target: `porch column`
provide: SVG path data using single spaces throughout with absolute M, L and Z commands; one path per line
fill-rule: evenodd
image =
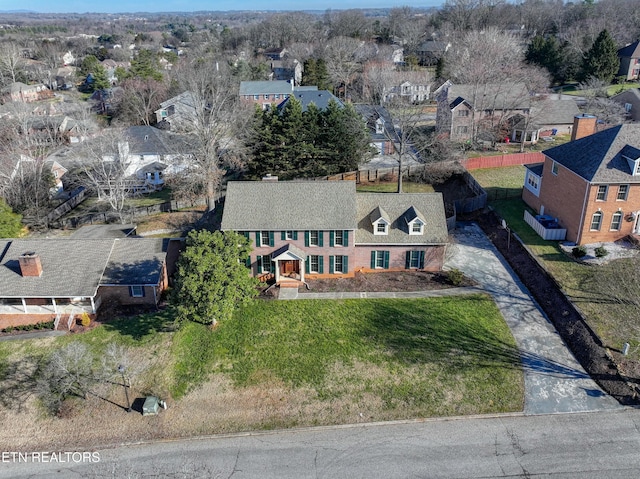
M 52 302 L 54 311 L 54 314 L 57 314 L 58 313 L 57 306 L 55 299 L 56 298 L 52 298 Z
M 304 273 L 305 275 L 305 264 L 304 260 L 299 260 L 299 268 L 300 272 L 301 282 L 305 283 Z
M 275 264 L 275 281 L 277 284 L 280 280 L 280 270 L 279 265 L 280 267 L 280 261 L 278 260 L 274 262 Z
M 22 303 L 25 315 L 27 312 L 28 314 L 26 302 L 24 298 L 21 298 Z
M 90 299 L 92 311 L 93 314 L 97 313 L 96 312 L 96 310 L 93 295 Z

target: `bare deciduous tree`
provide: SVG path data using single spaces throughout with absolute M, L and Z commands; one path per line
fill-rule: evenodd
M 363 43 L 356 39 L 342 36 L 333 38 L 327 43 L 324 52 L 324 56 L 328 72 L 335 86 L 344 88 L 343 99 L 348 97 L 348 89 L 356 73 L 361 69 L 362 51 Z

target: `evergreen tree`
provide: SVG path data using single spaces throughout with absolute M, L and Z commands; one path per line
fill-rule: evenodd
M 172 296 L 172 301 L 176 308 L 178 321 L 191 321 L 213 325 L 218 321 L 230 319 L 237 307 L 247 303 L 257 295 L 257 280 L 249 275 L 245 264 L 250 251 L 250 244 L 247 238 L 234 232 L 227 232 L 200 230 L 192 230 L 187 237 L 185 250 L 181 255 L 178 261 L 174 292 Z
M 560 45 L 554 36 L 545 38 L 537 34 L 528 46 L 525 55 L 525 59 L 527 63 L 537 65 L 547 69 L 555 82 L 560 82 L 564 80 L 562 73 L 563 59 Z
M 0 238 L 13 238 L 19 236 L 23 228 L 21 221 L 21 215 L 13 213 L 11 207 L 0 197 Z
M 152 51 L 143 49 L 139 51 L 135 58 L 131 62 L 130 73 L 131 77 L 137 77 L 143 79 L 153 79 L 157 81 L 161 81 L 163 76 L 160 70 L 160 64 L 157 55 Z
M 617 53 L 617 47 L 615 42 L 607 30 L 603 29 L 600 33 L 589 51 L 585 55 L 583 63 L 582 76 L 583 80 L 594 77 L 606 83 L 610 83 L 618 71 L 620 62 Z

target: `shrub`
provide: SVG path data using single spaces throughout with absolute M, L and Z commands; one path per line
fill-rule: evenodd
M 607 254 L 608 256 L 608 252 L 604 246 L 600 246 L 596 248 L 595 248 L 594 252 L 595 252 L 596 257 L 601 258 L 606 256 Z
M 464 274 L 459 270 L 457 269 L 453 269 L 449 271 L 448 270 L 447 277 L 448 281 L 454 286 L 458 286 L 462 284 L 464 278 Z
M 83 327 L 87 327 L 89 326 L 91 322 L 91 318 L 90 318 L 88 313 L 86 311 L 82 313 L 81 318 L 81 324 Z
M 582 258 L 583 257 L 587 254 L 587 250 L 585 246 L 577 246 L 572 249 L 572 253 L 574 257 L 578 258 Z

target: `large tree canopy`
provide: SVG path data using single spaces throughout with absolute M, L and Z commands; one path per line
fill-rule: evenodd
M 593 77 L 608 83 L 610 83 L 618 71 L 620 63 L 617 53 L 617 47 L 615 42 L 606 29 L 601 31 L 591 48 L 585 55 L 583 66 L 583 79 Z
M 192 230 L 187 237 L 185 251 L 181 254 L 178 264 L 174 291 L 172 301 L 176 307 L 178 320 L 182 321 L 186 320 L 212 325 L 221 320 L 230 319 L 237 306 L 245 304 L 257 295 L 257 280 L 250 276 L 245 264 L 250 250 L 249 239 L 234 232 L 210 232 L 206 230 Z
M 248 176 L 255 179 L 272 174 L 284 179 L 318 177 L 356 170 L 360 164 L 373 156 L 368 132 L 363 119 L 350 104 L 344 106 L 332 100 L 325 110 L 319 110 L 313 103 L 303 112 L 299 101 L 292 97 L 283 109 L 256 110 L 253 129 L 248 140 L 253 155 L 248 162 Z

